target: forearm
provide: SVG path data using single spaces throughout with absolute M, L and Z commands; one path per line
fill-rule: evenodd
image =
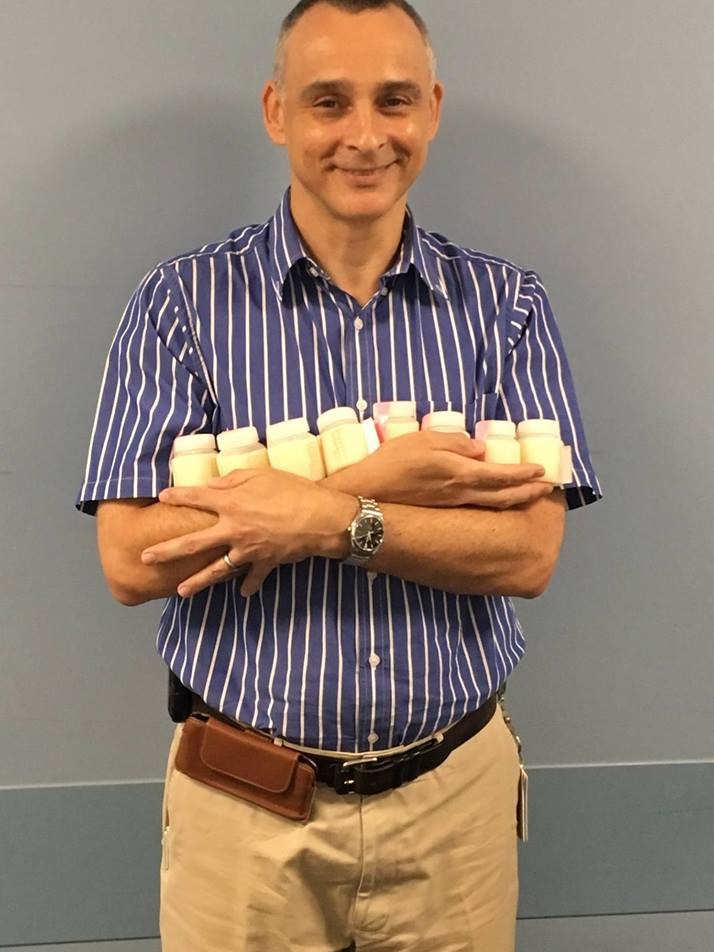
M 533 530 L 532 507 L 502 511 L 494 511 L 474 508 L 436 509 L 385 504 L 382 508 L 385 521 L 385 540 L 381 549 L 368 565 L 368 570 L 392 575 L 430 587 L 458 594 L 505 595 L 529 598 L 536 597 L 545 589 L 554 564 Z
M 370 568 L 451 592 L 532 596 L 542 591 L 548 539 L 557 537 L 557 515 L 562 521 L 563 509 L 543 497 L 543 483 L 529 488 L 539 501 L 527 503 L 499 490 L 479 492 L 473 502 L 453 488 L 460 486 L 447 467 L 442 480 L 423 459 L 409 480 L 394 481 L 394 472 L 402 461 L 383 454 L 379 462 L 392 476 L 392 501 L 387 503 L 388 484 L 378 472 L 372 476 L 358 465 L 343 472 L 351 477 L 350 491 L 332 478 L 320 485 L 277 470 L 235 472 L 217 481 L 215 487 L 173 488 L 161 492 L 162 503 L 181 513 L 185 506 L 216 522 L 178 525 L 162 518 L 162 509 L 156 506 L 158 524 L 148 523 L 154 513 L 147 509 L 142 532 L 136 532 L 130 559 L 141 575 L 131 585 L 133 604 L 173 592 L 180 582 L 182 595 L 192 594 L 227 578 L 219 556 L 228 552 L 233 562 L 251 567 L 240 588 L 244 595 L 254 594 L 274 567 L 314 556 L 340 560 L 349 556 L 348 527 L 358 508 L 356 494 L 379 499 L 387 519 L 387 542 Z M 468 490 L 474 478 L 487 486 L 490 478 L 503 481 L 503 474 L 469 470 L 459 478 Z M 205 554 L 197 569 L 184 561 L 200 551 Z M 169 574 L 163 569 L 153 576 L 156 566 L 173 566 Z M 151 559 L 153 567 L 147 576 L 144 564 Z M 529 480 L 536 475 L 524 467 Z M 430 481 L 426 491 L 421 476 Z M 535 509 L 541 516 L 531 521 Z
M 217 521 L 217 515 L 187 507 L 177 507 L 157 502 L 139 507 L 127 507 L 123 514 L 119 504 L 109 513 L 99 512 L 99 541 L 100 555 L 106 579 L 112 593 L 123 605 L 134 605 L 175 594 L 180 582 L 222 556 L 226 548 L 206 551 L 171 562 L 145 566 L 141 560 L 141 552 L 149 546 L 213 526 Z M 123 532 L 113 531 L 109 542 L 109 532 L 102 533 L 102 521 L 122 520 Z
M 384 500 L 395 492 L 394 475 L 372 464 L 368 460 L 337 472 L 322 481 L 329 488 L 377 499 L 385 516 L 385 543 L 367 568 L 440 589 L 463 594 L 499 594 L 533 598 L 544 590 L 555 565 L 562 535 L 563 504 L 556 496 L 502 510 L 479 506 L 431 507 L 427 504 L 411 505 L 409 499 L 390 504 Z

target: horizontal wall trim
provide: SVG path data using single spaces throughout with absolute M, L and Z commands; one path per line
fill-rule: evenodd
M 619 761 L 597 762 L 550 764 L 532 764 L 529 769 L 540 770 L 579 769 L 643 766 L 670 766 L 703 765 L 714 766 L 714 758 L 688 758 L 686 759 L 648 760 L 644 761 Z
M 531 768 L 530 773 L 530 843 L 521 847 L 521 920 L 711 911 L 714 904 L 714 763 L 683 763 Z M 0 947 L 56 943 L 139 939 L 157 935 L 162 781 L 130 782 L 0 789 L 0 855 L 8 858 L 0 867 Z
M 590 916 L 566 918 L 530 919 L 518 923 L 517 952 L 574 952 L 600 952 L 614 950 L 646 950 L 650 952 L 704 952 L 711 949 L 714 932 L 714 912 L 619 915 L 594 917 Z
M 679 759 L 662 760 L 596 762 L 551 764 L 529 764 L 528 771 L 557 770 L 581 770 L 606 767 L 661 766 L 714 765 L 714 759 L 710 758 Z M 136 779 L 79 781 L 23 784 L 0 784 L 0 794 L 4 791 L 63 788 L 83 788 L 95 786 L 110 786 L 114 787 L 141 784 L 163 783 L 163 778 L 138 778 Z

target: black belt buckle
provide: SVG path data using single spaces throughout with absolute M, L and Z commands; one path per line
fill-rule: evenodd
M 335 765 L 333 786 L 336 792 L 341 795 L 359 792 L 359 785 L 358 778 L 362 776 L 362 768 L 371 763 L 374 764 L 380 759 L 376 756 L 368 756 L 359 758 L 347 760 Z
M 439 734 L 426 743 L 411 751 L 385 758 L 372 755 L 346 761 L 338 765 L 335 770 L 333 786 L 337 793 L 343 795 L 351 793 L 362 794 L 373 794 L 396 788 L 417 778 L 422 771 L 423 754 L 436 748 L 443 740 L 443 735 Z

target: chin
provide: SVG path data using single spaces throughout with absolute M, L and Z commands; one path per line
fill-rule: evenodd
M 365 189 L 361 192 L 356 190 L 351 193 L 334 196 L 328 203 L 334 214 L 348 220 L 376 220 L 389 213 L 402 198 L 403 192 L 397 193 L 391 190 L 387 193 L 382 193 Z

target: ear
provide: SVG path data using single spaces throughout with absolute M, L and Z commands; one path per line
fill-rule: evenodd
M 429 141 L 433 141 L 437 134 L 440 126 L 441 112 L 444 94 L 444 87 L 440 82 L 436 82 L 433 87 L 430 102 L 430 128 Z
M 284 127 L 284 109 L 282 96 L 274 81 L 270 80 L 265 85 L 262 96 L 262 108 L 264 125 L 271 140 L 277 145 L 284 146 L 286 142 Z

